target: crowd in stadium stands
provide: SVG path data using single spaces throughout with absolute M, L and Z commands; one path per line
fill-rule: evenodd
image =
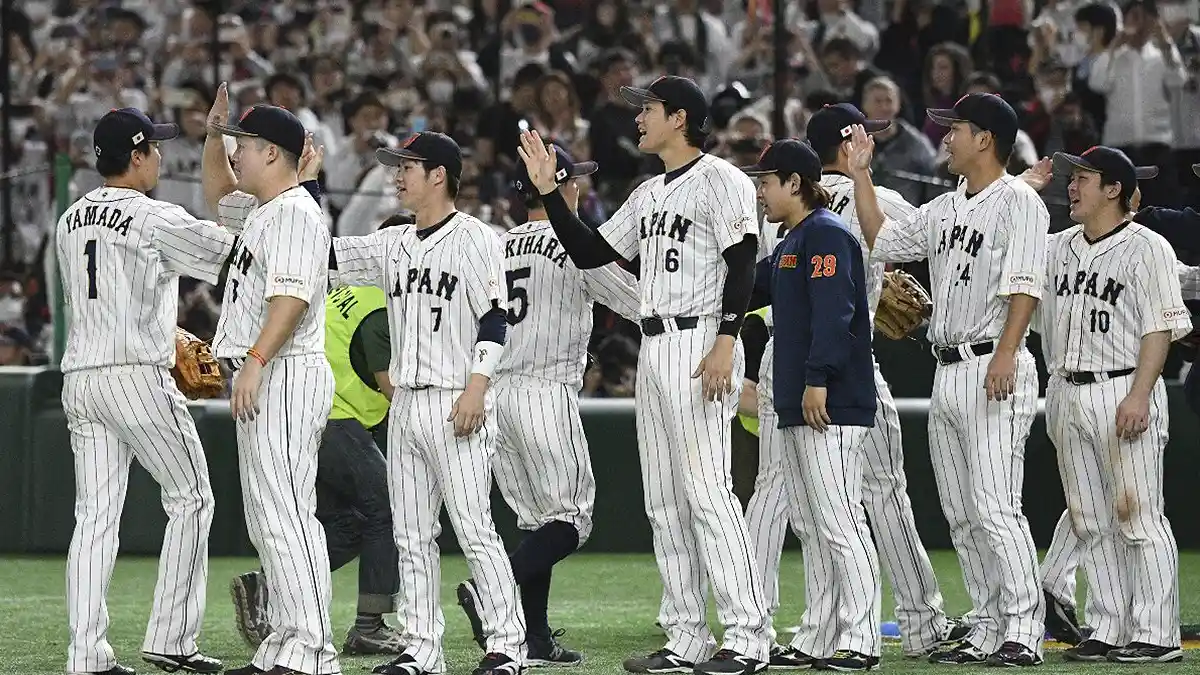
M 209 218 L 198 177 L 205 119 L 218 80 L 229 82 L 235 112 L 263 100 L 293 110 L 326 148 L 324 207 L 334 234 L 364 234 L 400 208 L 373 150 L 425 129 L 449 132 L 469 154 L 458 206 L 503 231 L 523 221 L 522 204 L 510 196 L 519 131 L 532 126 L 600 164 L 580 201 L 584 220 L 601 223 L 659 160 L 638 153 L 634 113 L 616 94 L 621 85 L 643 84 L 664 73 L 691 76 L 712 97 L 712 152 L 749 164 L 773 136 L 774 22 L 782 19 L 786 30 L 783 115 L 786 135 L 802 137 L 810 112 L 828 102 L 853 101 L 869 116 L 896 122 L 877 139 L 875 175 L 917 205 L 952 187 L 939 141 L 946 130 L 926 120 L 925 108 L 949 106 L 967 92 L 1001 93 L 1022 115 L 1022 129 L 1010 168 L 1015 173 L 1054 151 L 1078 152 L 1102 142 L 1165 170 L 1144 188 L 1143 204 L 1193 205 L 1200 188 L 1189 167 L 1200 158 L 1200 3 L 1099 0 L 786 0 L 784 17 L 775 17 L 773 0 L 299 0 L 280 2 L 253 0 L 24 0 L 5 26 L 11 41 L 12 142 L 6 145 L 11 167 L 10 265 L 0 272 L 0 364 L 26 362 L 46 348 L 49 316 L 42 261 L 54 214 L 52 174 L 40 168 L 65 151 L 74 166 L 71 199 L 100 183 L 92 164 L 91 129 L 110 108 L 132 106 L 181 125 L 184 137 L 164 147 L 163 178 L 155 196 Z M 631 396 L 639 333 L 634 325 L 598 309 L 587 396 Z M 202 337 L 212 336 L 223 290 L 185 279 L 180 283 L 180 323 Z M 1067 226 L 1065 187 L 1045 190 L 1055 229 Z

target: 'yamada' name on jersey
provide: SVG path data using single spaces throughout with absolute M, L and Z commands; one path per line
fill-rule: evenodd
M 75 210 L 71 217 L 66 224 L 68 233 L 72 233 L 81 228 L 88 227 L 104 227 L 124 236 L 128 236 L 134 217 L 125 215 L 120 208 L 106 206 L 92 205 Z

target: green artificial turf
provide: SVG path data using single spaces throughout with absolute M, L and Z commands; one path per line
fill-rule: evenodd
M 580 553 L 556 567 L 550 615 L 554 627 L 568 630 L 562 642 L 585 653 L 586 663 L 572 672 L 584 675 L 621 673 L 621 661 L 631 655 L 646 653 L 660 647 L 663 639 L 655 624 L 661 590 L 657 569 L 651 555 L 608 555 Z M 65 561 L 60 558 L 0 558 L 0 673 L 28 675 L 63 674 L 67 639 L 64 575 Z M 157 560 L 145 558 L 120 558 L 109 595 L 110 639 L 123 663 L 143 672 L 159 672 L 138 658 L 154 586 Z M 227 584 L 233 575 L 257 567 L 254 559 L 213 559 L 211 563 L 207 613 L 201 638 L 201 649 L 232 667 L 245 664 L 253 652 L 236 634 Z M 470 638 L 467 622 L 454 601 L 454 586 L 467 574 L 463 558 L 456 556 L 444 559 L 442 599 L 447 621 L 446 646 L 449 672 L 468 675 L 482 654 Z M 1035 672 L 1200 673 L 1200 650 L 1190 650 L 1181 664 L 1145 666 L 1063 663 L 1057 644 L 1049 644 L 1046 664 Z M 779 630 L 797 624 L 803 605 L 801 557 L 791 550 L 785 554 L 781 584 L 782 606 L 776 623 Z M 338 645 L 353 620 L 356 591 L 356 567 L 354 563 L 334 574 L 333 623 Z M 932 557 L 950 613 L 963 613 L 969 605 L 955 557 L 951 552 L 937 552 Z M 1181 559 L 1181 598 L 1184 623 L 1200 623 L 1200 553 L 1185 553 Z M 961 669 L 902 658 L 897 643 L 886 643 L 882 670 L 895 673 L 955 671 Z M 383 658 L 343 657 L 343 672 L 366 673 Z M 884 586 L 884 618 L 891 619 L 891 592 Z

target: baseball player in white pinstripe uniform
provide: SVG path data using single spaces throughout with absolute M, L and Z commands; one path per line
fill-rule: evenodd
M 769 649 L 768 623 L 762 591 L 740 504 L 732 491 L 730 459 L 731 421 L 736 413 L 744 368 L 744 352 L 737 336 L 753 289 L 758 223 L 753 181 L 727 162 L 700 151 L 707 127 L 708 101 L 693 81 L 666 75 L 644 89 L 622 88 L 626 101 L 639 107 L 640 149 L 659 155 L 668 171 L 639 185 L 611 219 L 595 231 L 585 225 L 568 208 L 554 179 L 557 163 L 536 133 L 524 133 L 519 150 L 559 240 L 579 268 L 598 267 L 621 258 L 640 258 L 642 341 L 637 372 L 636 411 L 644 494 L 664 590 L 659 619 L 668 636 L 666 645 L 648 656 L 628 659 L 623 666 L 633 672 L 754 673 L 766 668 Z M 720 619 L 726 628 L 722 648 L 713 653 L 715 642 L 706 620 L 707 584 L 711 582 Z
M 527 633 L 527 666 L 574 665 L 583 661 L 581 653 L 561 647 L 548 622 L 547 609 L 553 565 L 585 544 L 592 530 L 595 486 L 587 443 L 579 413 L 578 399 L 592 326 L 593 302 L 604 304 L 624 317 L 635 321 L 640 308 L 636 277 L 613 263 L 597 269 L 578 270 L 562 247 L 546 219 L 537 191 L 520 165 L 514 185 L 525 201 L 531 221 L 507 231 L 502 240 L 507 290 L 508 343 L 496 373 L 495 412 L 499 442 L 495 465 L 495 481 L 517 517 L 518 528 L 531 532 L 510 555 L 514 578 L 520 588 Z M 596 171 L 595 162 L 577 162 L 562 148 L 555 146 L 557 161 L 555 179 L 572 211 L 577 207 L 579 189 L 575 179 Z M 472 579 L 458 587 L 459 598 L 481 646 L 485 643 L 477 607 L 478 593 Z
M 1088 639 L 1065 651 L 1069 660 L 1129 662 L 1168 662 L 1181 660 L 1177 546 L 1162 507 L 1163 456 L 1169 432 L 1166 390 L 1160 374 L 1171 342 L 1191 333 L 1191 316 L 1182 299 L 1174 252 L 1163 237 L 1125 218 L 1138 180 L 1157 176 L 1156 167 L 1135 167 L 1122 152 L 1100 145 L 1077 156 L 1055 153 L 1054 172 L 1072 176 L 1068 188 L 1072 220 L 1080 224 L 1048 237 L 1045 286 L 1038 321 L 1051 378 L 1046 401 L 1047 430 L 1058 451 L 1059 465 L 1073 530 L 1083 541 L 1082 563 L 1089 579 L 1089 618 L 1095 630 Z
M 500 240 L 486 224 L 454 208 L 463 162 L 459 146 L 444 134 L 427 132 L 410 136 L 399 149 L 380 149 L 375 156 L 383 164 L 397 168 L 395 180 L 399 200 L 416 214 L 416 225 L 392 227 L 364 237 L 340 237 L 333 241 L 335 285 L 377 286 L 388 292 L 387 307 L 393 351 L 390 379 L 395 388 L 390 409 L 387 460 L 403 600 L 399 613 L 408 646 L 398 658 L 373 670 L 384 675 L 417 675 L 446 672 L 442 641 L 445 623 L 440 603 L 440 563 L 435 539 L 440 532 L 439 516 L 444 503 L 471 571 L 485 653 L 474 675 L 517 675 L 526 656 L 525 626 L 509 559 L 492 520 L 490 498 L 496 425 L 490 384 L 505 349 L 507 326 Z
M 955 191 L 937 197 L 903 220 L 887 219 L 880 208 L 868 169 L 874 143 L 860 124 L 854 127 L 850 160 L 858 220 L 874 262 L 929 261 L 932 297 L 937 298 L 927 334 L 938 362 L 931 400 L 929 436 L 939 494 L 976 614 L 970 635 L 930 654 L 932 663 L 988 663 L 1010 666 L 1030 666 L 1042 663 L 1044 600 L 1038 576 L 1037 555 L 1021 505 L 1024 447 L 1037 407 L 1038 382 L 1034 359 L 1024 344 L 1029 323 L 1042 291 L 1049 215 L 1042 200 L 1030 186 L 1004 171 L 1018 128 L 1016 112 L 997 95 L 973 93 L 960 99 L 953 109 L 929 110 L 930 118 L 951 128 L 945 140 L 950 170 L 966 178 Z
M 267 606 L 274 631 L 260 644 L 251 664 L 228 672 L 244 675 L 297 672 L 324 675 L 341 673 L 330 625 L 331 579 L 324 529 L 315 517 L 317 453 L 332 403 L 334 380 L 324 352 L 324 300 L 328 285 L 329 235 L 319 206 L 298 180 L 300 156 L 305 153 L 306 133 L 298 118 L 282 108 L 262 105 L 248 109 L 235 125 L 223 120 L 224 84 L 213 110 L 205 154 L 205 191 L 208 196 L 223 195 L 217 208 L 220 219 L 241 232 L 229 269 L 213 350 L 235 373 L 230 405 L 236 424 L 247 530 L 272 587 Z M 231 167 L 224 153 L 223 133 L 238 140 Z
M 197 221 L 181 207 L 145 197 L 157 184 L 162 159 L 157 145 L 179 135 L 176 124 L 153 124 L 140 110 L 112 110 L 100 119 L 93 134 L 97 170 L 105 179 L 104 185 L 84 195 L 60 216 L 55 231 L 56 260 L 63 282 L 68 335 L 60 366 L 64 376 L 62 398 L 74 453 L 76 523 L 66 562 L 70 641 L 66 672 L 128 675 L 135 671 L 119 664 L 108 640 L 106 597 L 117 553 L 119 525 L 133 458 L 160 483 L 167 520 L 154 599 L 141 657 L 159 668 L 204 673 L 219 672 L 223 664 L 198 652 L 197 637 L 205 611 L 208 565 L 208 537 L 214 506 L 205 455 L 193 420 L 169 371 L 175 360 L 175 328 L 180 274 L 215 283 L 235 237 L 213 223 Z
M 904 652 L 911 656 L 927 655 L 939 643 L 965 636 L 968 628 L 946 618 L 938 582 L 918 532 L 906 488 L 899 416 L 886 381 L 875 363 L 875 379 L 879 397 L 875 426 L 867 430 L 863 445 L 865 456 L 863 483 L 864 505 L 873 527 L 880 556 L 891 578 Z M 886 128 L 887 122 L 869 120 L 853 105 L 843 103 L 819 109 L 809 120 L 806 136 L 825 168 L 820 184 L 831 194 L 830 210 L 842 216 L 860 241 L 865 261 L 870 254 L 860 230 L 854 205 L 853 182 L 848 175 L 846 150 L 851 124 L 862 124 L 869 133 Z M 765 508 L 765 504 L 777 504 L 785 491 L 776 444 L 768 441 L 764 430 L 759 462 L 759 476 L 747 512 L 747 521 L 756 549 L 773 616 L 778 604 L 776 579 L 787 521 L 778 517 L 779 510 Z M 818 603 L 806 605 L 799 632 L 788 648 L 773 648 L 771 667 L 785 667 L 807 662 L 834 623 L 836 609 L 829 594 L 817 594 Z M 897 192 L 876 186 L 879 203 L 887 219 L 902 220 L 916 211 Z M 872 323 L 881 292 L 885 263 L 875 261 L 867 265 L 868 297 Z M 830 561 L 813 559 L 805 565 L 806 587 L 829 588 Z M 808 531 L 812 524 L 794 523 L 798 531 Z M 821 549 L 804 548 L 807 556 L 817 555 Z

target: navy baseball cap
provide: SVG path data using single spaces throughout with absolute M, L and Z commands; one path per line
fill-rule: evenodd
M 822 165 L 816 152 L 809 144 L 794 138 L 789 138 L 773 142 L 765 148 L 754 165 L 740 168 L 749 175 L 755 176 L 781 172 L 785 177 L 794 173 L 814 183 L 821 181 Z
M 93 133 L 94 150 L 97 157 L 119 157 L 128 155 L 139 145 L 145 142 L 159 142 L 175 139 L 179 134 L 179 126 L 173 123 L 156 124 L 140 110 L 133 108 L 114 109 L 104 115 L 98 122 Z
M 449 175 L 459 179 L 462 171 L 462 151 L 458 143 L 448 136 L 438 132 L 422 132 L 411 135 L 402 143 L 400 148 L 394 149 L 385 147 L 376 150 L 376 159 L 385 166 L 399 167 L 404 160 L 427 162 L 444 167 Z
M 260 138 L 276 145 L 299 157 L 303 154 L 306 136 L 306 131 L 303 125 L 295 115 L 282 107 L 260 104 L 246 110 L 235 125 L 225 124 L 212 125 L 224 134 L 236 137 Z
M 576 162 L 570 154 L 563 148 L 556 144 L 551 144 L 556 156 L 556 167 L 555 178 L 556 184 L 562 185 L 572 178 L 593 174 L 599 166 L 593 161 Z M 518 192 L 527 195 L 534 195 L 537 191 L 530 178 L 524 162 L 518 162 L 517 175 L 514 181 L 514 186 Z
M 817 111 L 810 117 L 806 130 L 806 137 L 815 151 L 837 146 L 850 139 L 852 125 L 862 125 L 867 133 L 873 133 L 887 129 L 892 123 L 886 120 L 870 120 L 856 107 L 849 103 L 840 103 L 833 105 L 826 105 Z
M 1015 142 L 1019 125 L 1016 113 L 1012 107 L 999 96 L 989 93 L 971 93 L 960 98 L 951 109 L 927 109 L 927 116 L 936 123 L 948 127 L 957 122 L 968 122 L 983 130 L 991 132 L 999 139 L 1011 145 Z
M 645 89 L 626 86 L 620 88 L 621 97 L 629 104 L 639 108 L 648 102 L 658 102 L 686 111 L 689 125 L 696 126 L 704 133 L 711 131 L 711 123 L 709 117 L 709 104 L 706 96 L 694 81 L 683 77 L 666 75 L 656 79 Z
M 1125 153 L 1120 150 L 1105 146 L 1094 146 L 1077 156 L 1057 151 L 1053 156 L 1054 172 L 1069 175 L 1077 169 L 1101 174 L 1102 178 L 1110 182 L 1119 182 L 1122 187 L 1121 196 L 1127 198 L 1132 195 L 1137 187 L 1137 181 L 1156 177 L 1160 170 L 1155 166 L 1136 167 Z

